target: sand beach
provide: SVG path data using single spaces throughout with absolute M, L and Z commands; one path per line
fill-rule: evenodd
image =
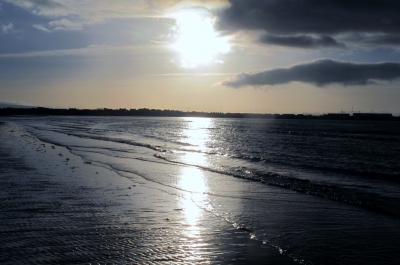
M 16 124 L 4 123 L 0 125 L 0 164 L 0 235 L 0 264 L 241 264 L 245 263 L 262 264 L 266 261 L 291 264 L 292 260 L 279 254 L 277 250 L 250 239 L 249 232 L 228 225 L 222 220 L 196 207 L 183 193 L 179 196 L 173 196 L 160 190 L 152 183 L 131 174 L 129 179 L 116 173 L 112 170 L 83 159 L 63 147 L 41 141 Z M 190 223 L 191 215 L 196 215 L 198 211 L 202 211 L 201 218 L 194 223 Z
M 288 121 L 281 120 L 138 117 L 44 117 L 12 117 L 3 119 L 0 128 L 0 264 L 363 264 L 397 264 L 400 259 L 398 247 L 400 237 L 397 146 L 398 128 L 395 123 Z

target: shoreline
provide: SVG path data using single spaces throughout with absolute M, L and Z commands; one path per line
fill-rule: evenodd
M 2 264 L 53 263 L 74 264 L 96 262 L 102 264 L 107 263 L 130 264 L 159 262 L 181 264 L 193 263 L 244 264 L 262 264 L 266 262 L 285 264 L 296 263 L 290 258 L 280 254 L 279 250 L 255 240 L 251 240 L 248 231 L 237 229 L 223 220 L 201 209 L 203 218 L 194 225 L 189 223 L 184 211 L 177 202 L 185 198 L 184 194 L 178 196 L 159 191 L 157 185 L 131 173 L 129 179 L 108 168 L 99 166 L 71 153 L 67 148 L 43 142 L 27 132 L 19 125 L 4 122 L 0 126 L 2 147 L 1 152 L 3 166 L 0 172 L 1 184 L 4 188 L 1 192 L 1 212 L 0 231 L 5 236 L 0 239 L 0 260 Z M 189 208 L 197 206 L 190 200 L 185 204 Z

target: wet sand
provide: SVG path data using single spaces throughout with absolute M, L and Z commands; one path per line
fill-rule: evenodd
M 248 231 L 239 230 L 217 217 L 198 208 L 189 200 L 184 204 L 187 209 L 177 208 L 178 202 L 185 199 L 184 195 L 169 194 L 158 189 L 157 185 L 132 174 L 127 178 L 108 168 L 101 167 L 70 153 L 68 149 L 40 141 L 18 125 L 10 123 L 0 124 L 0 264 L 247 264 L 289 264 L 294 263 L 290 258 L 279 254 L 278 250 L 251 239 Z M 187 216 L 190 211 L 203 211 L 199 220 L 194 225 Z

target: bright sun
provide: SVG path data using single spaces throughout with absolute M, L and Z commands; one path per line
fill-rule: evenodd
M 180 66 L 187 68 L 194 68 L 200 65 L 206 65 L 211 63 L 218 62 L 216 58 L 218 54 L 226 53 L 230 51 L 230 45 L 228 41 L 228 37 L 221 37 L 214 29 L 214 20 L 209 16 L 192 11 L 182 11 L 177 13 L 172 14 L 172 17 L 176 19 L 178 36 L 176 42 L 172 44 L 172 48 L 178 51 L 181 55 Z

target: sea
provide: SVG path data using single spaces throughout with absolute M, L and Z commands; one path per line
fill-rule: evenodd
M 68 117 L 50 116 L 9 118 L 5 121 L 17 123 L 42 142 L 67 148 L 71 153 L 82 158 L 86 163 L 109 169 L 129 180 L 133 175 L 149 188 L 171 201 L 178 201 L 175 210 L 185 212 L 189 224 L 199 224 L 202 215 L 206 215 L 219 224 L 218 232 L 228 228 L 241 233 L 250 243 L 246 243 L 254 258 L 268 250 L 286 258 L 281 260 L 258 260 L 260 264 L 325 264 L 400 264 L 400 123 L 387 121 L 286 120 L 272 119 L 248 119 L 152 117 Z M 211 263 L 205 251 L 198 263 Z M 176 200 L 177 196 L 186 198 L 191 204 L 187 205 Z M 225 236 L 224 245 L 237 244 Z M 192 234 L 192 238 L 201 237 L 200 230 Z M 216 264 L 230 264 L 235 262 L 220 260 Z M 211 237 L 219 237 L 216 227 Z M 159 263 L 174 263 L 173 259 Z

